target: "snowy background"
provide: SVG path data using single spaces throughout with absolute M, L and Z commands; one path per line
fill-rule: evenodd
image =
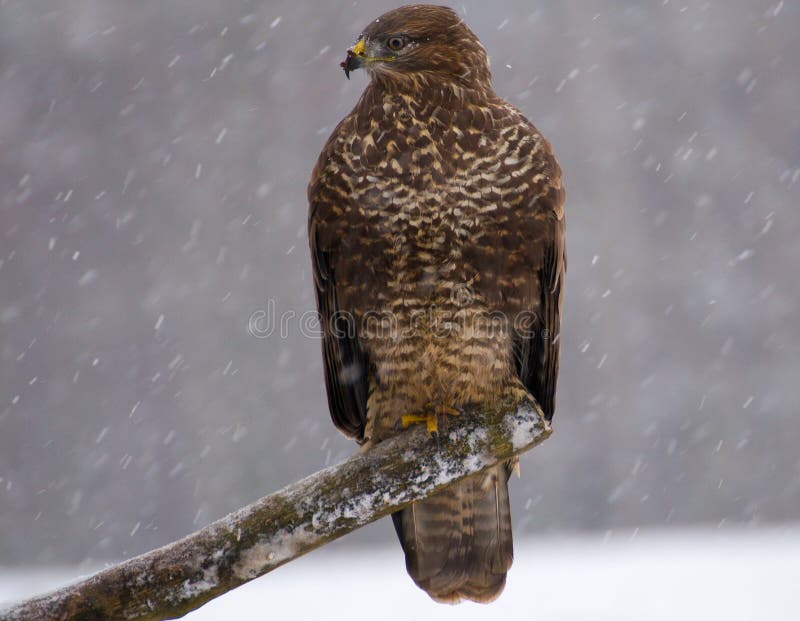
M 700 531 L 633 533 L 526 539 L 516 550 L 516 559 L 503 595 L 490 606 L 466 603 L 454 607 L 434 603 L 407 578 L 399 546 L 354 550 L 345 538 L 230 592 L 184 617 L 189 621 L 214 621 L 267 618 L 322 619 L 357 621 L 403 621 L 432 618 L 457 621 L 495 621 L 499 619 L 540 619 L 544 621 L 706 621 L 713 618 L 728 621 L 796 621 L 800 613 L 797 592 L 797 577 L 800 572 L 800 529 L 711 532 Z M 74 568 L 52 568 L 15 571 L 0 583 L 0 603 L 60 586 L 78 577 L 82 573 Z
M 354 103 L 367 81 L 362 71 L 347 82 L 337 65 L 363 25 L 396 3 L 379 1 L 257 2 L 246 0 L 0 0 L 0 567 L 0 586 L 24 568 L 71 566 L 78 572 L 164 544 L 264 494 L 341 459 L 355 448 L 334 431 L 326 412 L 319 343 L 302 335 L 300 318 L 314 307 L 307 246 L 305 184 L 325 137 Z M 514 1 L 486 3 L 477 0 L 455 4 L 490 51 L 496 91 L 518 106 L 551 139 L 566 175 L 569 261 L 555 436 L 522 461 L 522 479 L 511 482 L 518 571 L 548 589 L 544 562 L 557 563 L 558 545 L 541 558 L 534 543 L 582 531 L 593 537 L 652 528 L 738 528 L 758 538 L 760 529 L 800 522 L 800 286 L 800 78 L 800 5 L 781 1 Z M 394 545 L 391 525 L 383 522 L 347 537 L 340 550 L 358 549 L 365 566 L 375 545 Z M 250 318 L 261 311 L 286 316 L 285 333 L 256 339 L 248 329 Z M 279 575 L 322 575 L 314 554 Z M 598 588 L 596 576 L 576 562 L 576 589 Z M 398 547 L 384 565 L 399 576 L 403 570 Z

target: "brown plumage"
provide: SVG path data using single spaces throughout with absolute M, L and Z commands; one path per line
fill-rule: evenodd
M 318 307 L 322 322 L 325 377 L 331 414 L 336 427 L 366 447 L 402 432 L 402 415 L 437 415 L 439 426 L 458 425 L 458 417 L 443 414 L 467 406 L 493 409 L 535 398 L 549 419 L 553 416 L 558 368 L 560 313 L 565 266 L 562 174 L 547 141 L 519 111 L 493 93 L 486 52 L 473 32 L 448 8 L 414 4 L 391 11 L 368 25 L 342 65 L 347 73 L 364 66 L 372 79 L 353 111 L 339 123 L 321 153 L 309 186 L 309 231 Z M 490 601 L 501 593 L 513 555 L 507 482 L 511 463 L 464 480 L 393 515 L 411 577 L 438 602 Z

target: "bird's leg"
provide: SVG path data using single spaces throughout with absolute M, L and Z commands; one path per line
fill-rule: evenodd
M 437 421 L 435 412 L 430 414 L 414 414 L 401 416 L 402 427 L 406 428 L 414 424 L 426 423 L 428 431 L 433 434 L 437 431 Z
M 437 406 L 432 413 L 426 414 L 419 414 L 405 415 L 401 416 L 402 427 L 406 428 L 413 424 L 426 423 L 427 430 L 439 449 L 438 416 L 442 414 L 457 416 L 463 412 L 455 407 L 443 406 Z

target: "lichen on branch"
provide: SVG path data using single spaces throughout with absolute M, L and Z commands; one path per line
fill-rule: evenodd
M 551 434 L 538 405 L 531 401 L 503 414 L 468 410 L 444 433 L 438 449 L 420 425 L 342 462 L 300 480 L 225 517 L 184 538 L 104 570 L 84 580 L 0 611 L 0 621 L 117 619 L 156 620 L 178 618 L 226 592 L 320 546 L 433 493 L 462 478 L 481 471 L 536 446 Z

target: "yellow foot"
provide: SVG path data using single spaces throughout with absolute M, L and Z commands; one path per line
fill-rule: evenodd
M 426 423 L 426 426 L 429 433 L 435 433 L 438 431 L 437 414 L 421 415 L 415 415 L 404 415 L 401 417 L 402 427 L 406 428 L 414 424 Z
M 456 416 L 461 414 L 461 410 L 453 407 L 445 406 L 437 406 L 434 412 L 429 414 L 414 414 L 401 416 L 401 422 L 403 429 L 415 424 L 425 423 L 427 430 L 435 440 L 438 446 L 439 441 L 438 434 L 438 415 L 451 415 Z

